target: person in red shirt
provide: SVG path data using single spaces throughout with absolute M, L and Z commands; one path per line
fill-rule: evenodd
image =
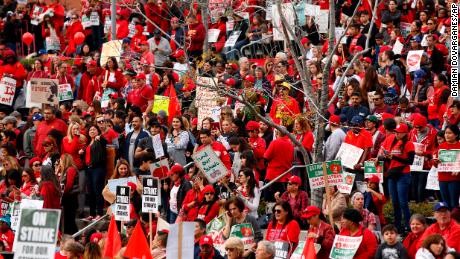
M 319 208 L 314 206 L 309 206 L 304 210 L 302 212 L 302 218 L 307 220 L 309 227 L 307 235 L 307 239 L 309 238 L 313 238 L 315 243 L 321 245 L 321 249 L 319 251 L 316 256 L 319 259 L 328 259 L 331 251 L 335 235 L 334 228 L 333 230 L 332 226 L 321 220 L 320 215 L 321 213 Z
M 440 122 L 440 114 L 442 115 L 444 113 L 441 109 L 442 105 L 445 111 L 445 107 L 448 98 L 450 94 L 450 89 L 447 85 L 447 78 L 442 74 L 435 76 L 433 80 L 434 92 L 431 96 L 428 97 L 428 107 L 427 109 L 428 113 L 428 117 L 429 123 L 438 129 L 442 126 Z
M 43 165 L 41 171 L 41 181 L 39 185 L 39 195 L 43 198 L 44 202 L 43 204 L 43 208 L 57 209 L 61 208 L 60 204 L 60 200 L 61 196 L 60 187 L 54 171 L 52 167 L 48 165 Z
M 186 41 L 187 51 L 189 55 L 191 58 L 195 58 L 201 56 L 203 52 L 203 45 L 206 34 L 205 29 L 202 23 L 198 21 L 196 16 L 194 15 L 190 15 L 187 19 L 188 28 L 188 32 L 186 34 Z
M 264 157 L 268 162 L 266 173 L 265 182 L 269 182 L 285 172 L 291 167 L 294 159 L 294 147 L 287 135 L 278 130 L 276 132 L 276 139 L 271 142 L 268 148 L 264 153 Z M 273 201 L 274 199 L 273 194 L 277 192 L 283 193 L 286 189 L 285 185 L 291 175 L 292 174 L 288 173 L 267 188 L 264 196 L 266 201 Z
M 258 122 L 254 121 L 249 121 L 246 125 L 246 130 L 249 136 L 248 141 L 248 142 L 252 148 L 253 153 L 255 158 L 257 162 L 256 166 L 258 171 L 259 171 L 263 170 L 265 166 L 264 163 L 264 154 L 266 150 L 266 145 L 265 140 L 258 135 L 260 125 Z
M 407 125 L 402 123 L 396 127 L 394 135 L 389 135 L 383 144 L 381 151 L 383 154 L 378 157 L 378 160 L 390 162 L 387 170 L 388 180 L 388 186 L 394 210 L 395 220 L 395 225 L 398 229 L 398 233 L 402 233 L 411 228 L 409 226 L 410 212 L 408 204 L 410 181 L 411 177 L 410 172 L 410 166 L 413 162 L 415 154 L 414 145 L 408 138 L 409 129 Z M 404 214 L 404 226 L 406 230 L 401 228 L 401 222 L 403 212 Z
M 19 92 L 20 88 L 22 88 L 24 79 L 26 79 L 27 75 L 27 73 L 24 67 L 18 60 L 16 54 L 11 50 L 9 49 L 4 52 L 3 53 L 3 58 L 4 62 L 0 67 L 0 78 L 6 76 L 16 80 L 16 92 L 15 97 Z
M 131 39 L 131 49 L 136 52 L 140 52 L 140 43 L 144 41 L 147 41 L 147 38 L 144 34 L 143 36 L 144 27 L 141 25 L 139 24 L 135 26 L 136 33 L 135 34 Z
M 147 86 L 145 82 L 146 80 L 146 75 L 142 73 L 140 73 L 132 80 L 133 88 L 128 94 L 127 99 L 128 104 L 130 104 L 139 107 L 142 111 L 146 111 L 146 108 L 153 102 L 154 96 L 154 92 L 152 88 L 148 85 Z
M 231 170 L 231 161 L 230 156 L 227 150 L 224 145 L 219 142 L 213 140 L 211 136 L 211 131 L 208 129 L 202 129 L 200 132 L 200 138 L 202 145 L 198 147 L 199 148 L 195 151 L 197 152 L 203 149 L 207 146 L 211 146 L 211 147 L 222 162 L 228 170 Z
M 299 105 L 296 99 L 288 95 L 291 89 L 291 85 L 286 82 L 277 85 L 277 91 L 280 93 L 279 97 L 274 100 L 272 107 L 270 111 L 270 116 L 273 121 L 277 124 L 285 125 L 289 124 L 293 122 L 295 116 L 300 113 Z
M 67 56 L 70 56 L 76 52 L 77 45 L 74 41 L 74 37 L 77 32 L 84 32 L 84 29 L 80 20 L 77 13 L 75 12 L 76 13 L 71 13 L 71 17 L 68 25 L 67 25 L 64 37 L 65 43 L 68 47 L 66 51 Z
M 422 236 L 418 241 L 417 248 L 420 248 L 424 240 L 429 236 L 433 234 L 438 234 L 442 235 L 448 247 L 457 250 L 455 251 L 460 251 L 460 243 L 458 239 L 460 236 L 460 225 L 458 224 L 452 219 L 448 204 L 444 202 L 438 202 L 434 207 L 434 216 L 436 220 L 436 223 L 427 228 Z
M 198 213 L 197 218 L 202 219 L 207 223 L 208 223 L 218 215 L 220 208 L 218 201 L 218 197 L 215 195 L 215 191 L 213 186 L 211 185 L 206 185 L 201 192 L 202 197 L 203 195 L 203 199 L 202 201 L 198 206 Z
M 455 208 L 459 205 L 460 189 L 460 172 L 438 172 L 439 183 L 442 200 L 448 204 L 451 209 Z M 439 167 L 439 165 L 443 163 L 439 158 L 439 151 L 444 150 L 460 149 L 460 131 L 458 125 L 450 125 L 446 127 L 444 136 L 446 141 L 440 144 L 433 160 L 434 166 Z
M 364 127 L 364 118 L 358 115 L 352 117 L 350 122 L 351 130 L 348 131 L 346 135 L 343 143 L 349 144 L 364 150 L 357 164 L 349 171 L 356 175 L 355 181 L 364 181 L 364 172 L 361 168 L 363 167 L 364 162 L 368 157 L 370 153 L 373 146 L 372 136 Z
M 344 211 L 341 223 L 342 228 L 338 235 L 344 236 L 355 237 L 362 236 L 362 240 L 356 252 L 353 257 L 353 259 L 373 259 L 376 253 L 378 244 L 375 235 L 369 230 L 361 226 L 360 223 L 363 219 L 361 214 L 357 209 L 349 208 Z
M 283 241 L 289 243 L 289 247 L 288 251 L 294 251 L 298 245 L 300 232 L 300 228 L 297 222 L 294 218 L 291 206 L 288 201 L 279 201 L 274 205 L 272 212 L 274 216 L 272 220 L 269 223 L 266 233 L 266 240 L 274 242 L 277 241 Z
M 14 233 L 11 229 L 11 220 L 9 215 L 6 215 L 0 218 L 0 242 L 2 242 L 5 248 L 5 251 L 10 252 L 12 251 L 14 240 Z
M 144 40 L 139 43 L 140 52 L 141 54 L 140 63 L 144 65 L 150 65 L 148 66 L 155 64 L 154 61 L 154 55 L 150 50 L 148 41 Z
M 426 219 L 423 215 L 419 214 L 413 214 L 410 220 L 411 231 L 404 240 L 403 244 L 406 249 L 407 250 L 409 259 L 414 259 L 416 254 L 419 247 L 417 246 L 427 227 L 426 220 Z
M 42 145 L 43 140 L 45 139 L 50 131 L 54 129 L 58 130 L 62 135 L 67 135 L 67 124 L 63 120 L 55 118 L 56 112 L 55 107 L 48 107 L 44 109 L 44 121 L 40 122 L 40 123 L 37 127 L 36 134 L 33 142 L 34 148 L 35 153 L 37 157 L 41 157 L 45 154 L 44 148 Z
M 90 60 L 87 64 L 87 70 L 82 76 L 80 80 L 80 85 L 78 89 L 77 99 L 80 99 L 84 101 L 88 104 L 91 104 L 97 93 L 100 97 L 102 94 L 102 77 L 101 79 L 102 70 L 97 64 L 96 60 Z

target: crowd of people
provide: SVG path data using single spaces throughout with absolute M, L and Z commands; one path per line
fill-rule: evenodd
M 116 35 L 112 35 L 110 1 L 81 1 L 81 10 L 69 9 L 56 0 L 3 0 L 0 9 L 0 89 L 6 94 L 12 90 L 2 82 L 11 78 L 15 83 L 13 103 L 0 102 L 1 175 L 0 190 L 2 202 L 11 203 L 27 199 L 43 199 L 43 208 L 62 209 L 57 258 L 124 258 L 126 246 L 136 226 L 141 225 L 147 238 L 152 228 L 151 258 L 165 258 L 169 230 L 158 227 L 161 218 L 169 223 L 195 222 L 194 243 L 195 258 L 275 258 L 275 241 L 287 242 L 289 257 L 301 242 L 311 240 L 320 247 L 315 258 L 329 258 L 335 236 L 363 237 L 353 258 L 459 258 L 460 248 L 460 173 L 458 164 L 460 145 L 460 100 L 450 95 L 451 1 L 415 0 L 335 1 L 336 27 L 344 29 L 346 37 L 331 44 L 320 29 L 318 16 L 311 16 L 304 1 L 284 1 L 284 5 L 295 5 L 294 32 L 302 46 L 292 43 L 294 48 L 274 38 L 276 27 L 269 0 L 193 2 L 152 0 L 144 1 L 118 1 L 116 11 Z M 117 198 L 107 181 L 135 176 L 138 181 L 130 183 L 130 221 L 117 223 L 122 245 L 116 255 L 108 256 L 105 249 L 107 226 L 88 230 L 75 239 L 70 236 L 79 230 L 76 219 L 86 222 L 97 221 L 108 212 Z M 354 175 L 355 183 L 350 194 L 332 185 L 325 188 L 311 188 L 305 167 L 318 159 L 319 152 L 327 162 L 335 160 L 340 148 L 346 144 L 363 151 L 354 165 L 342 169 Z M 32 79 L 57 79 L 60 85 L 70 84 L 74 99 L 59 102 L 58 106 L 28 104 Z M 142 177 L 153 175 L 161 180 L 161 211 L 150 221 L 148 213 L 142 213 Z M 229 172 L 214 184 L 194 162 L 193 155 L 210 147 Z M 0 220 L 0 250 L 12 252 L 14 237 L 10 215 L 3 211 Z M 306 61 L 312 96 L 305 94 L 294 58 Z M 233 235 L 232 229 L 241 223 L 252 226 L 253 239 L 249 245 Z M 222 241 L 205 232 L 207 224 L 223 216 Z M 446 150 L 453 151 L 457 159 L 450 163 L 452 171 L 436 171 L 444 162 L 439 155 Z M 410 202 L 433 205 L 434 215 L 421 215 L 410 210 Z M 322 95 L 323 84 L 328 85 L 328 99 L 331 103 L 324 115 L 316 107 Z M 103 43 L 120 40 L 120 52 L 105 57 Z M 381 176 L 365 177 L 365 163 L 384 166 Z M 318 128 L 326 131 L 322 153 L 317 150 Z M 439 190 L 427 190 L 427 178 L 433 171 Z M 165 161 L 169 170 L 159 174 L 151 168 Z M 329 0 L 308 3 L 329 11 Z M 209 29 L 217 29 L 218 35 L 210 42 L 206 37 Z M 215 85 L 200 85 L 200 78 L 215 79 Z M 166 97 L 169 103 L 160 110 L 155 102 Z M 215 107 L 201 106 L 204 98 L 212 98 Z M 409 57 L 415 50 L 423 53 L 415 63 Z M 328 44 L 336 46 L 334 53 L 328 53 Z M 329 72 L 324 70 L 329 56 L 331 64 Z M 226 45 L 231 34 L 235 42 Z M 215 86 L 223 91 L 212 91 Z

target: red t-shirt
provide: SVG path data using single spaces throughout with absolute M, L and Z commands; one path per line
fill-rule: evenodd
M 357 147 L 362 149 L 371 148 L 373 147 L 372 136 L 369 132 L 364 129 L 361 129 L 360 133 L 358 135 L 354 134 L 351 130 L 347 132 L 347 134 L 344 140 L 344 143 L 350 144 Z
M 393 146 L 393 142 L 395 141 L 396 136 L 394 135 L 389 135 L 382 145 L 382 149 L 383 147 L 388 153 L 393 155 L 393 157 L 398 157 L 403 159 L 407 159 L 408 157 L 408 153 L 411 152 L 415 152 L 415 148 L 413 142 L 409 140 L 406 143 L 404 148 L 402 148 L 402 141 L 398 140 L 397 140 L 395 144 Z M 394 159 L 392 159 L 388 168 L 393 168 L 405 166 L 401 173 L 410 173 L 410 165 L 404 164 Z
M 128 93 L 128 97 L 127 99 L 130 104 L 137 106 L 141 108 L 141 111 L 145 111 L 148 105 L 148 102 L 154 98 L 154 93 L 153 89 L 149 86 L 148 85 L 144 85 L 144 86 L 140 88 L 134 89 Z
M 292 243 L 296 246 L 299 242 L 300 228 L 296 220 L 291 220 L 289 223 L 283 226 L 283 225 L 277 223 L 274 227 L 272 222 L 269 223 L 266 234 L 266 240 L 269 241 L 286 241 Z M 291 248 L 295 250 L 295 247 Z
M 102 134 L 105 139 L 107 140 L 107 144 L 113 144 L 113 140 L 118 138 L 118 133 L 113 130 L 114 129 L 109 128 L 108 131 Z
M 9 252 L 13 251 L 12 250 L 14 239 L 14 234 L 12 230 L 10 229 L 8 229 L 6 233 L 0 233 L 0 241 L 4 243 L 5 245 L 5 250 Z

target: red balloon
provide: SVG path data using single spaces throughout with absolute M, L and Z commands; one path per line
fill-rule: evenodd
M 74 36 L 74 41 L 76 45 L 80 45 L 84 42 L 85 38 L 85 35 L 81 32 L 77 32 Z
M 23 34 L 22 39 L 24 43 L 28 46 L 30 46 L 33 41 L 34 37 L 31 33 L 27 32 Z

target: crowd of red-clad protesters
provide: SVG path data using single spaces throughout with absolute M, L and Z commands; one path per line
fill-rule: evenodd
M 295 32 L 302 45 L 289 49 L 275 34 L 266 1 L 210 1 L 206 9 L 201 2 L 164 1 L 156 0 L 144 2 L 122 1 L 116 6 L 116 39 L 121 41 L 120 53 L 105 56 L 103 44 L 112 40 L 110 1 L 81 1 L 81 11 L 67 9 L 59 2 L 4 0 L 0 8 L 0 78 L 14 80 L 16 89 L 1 90 L 14 94 L 13 102 L 0 104 L 1 173 L 0 191 L 2 202 L 9 203 L 26 199 L 42 199 L 44 208 L 61 209 L 63 213 L 58 258 L 130 258 L 145 251 L 131 247 L 127 240 L 144 241 L 153 227 L 152 241 L 144 258 L 166 258 L 168 230 L 157 226 L 160 217 L 171 224 L 190 221 L 195 222 L 194 258 L 275 258 L 275 241 L 287 242 L 289 257 L 303 241 L 316 243 L 317 251 L 305 244 L 302 254 L 307 258 L 329 258 L 336 236 L 363 237 L 353 258 L 459 258 L 460 216 L 460 174 L 458 167 L 460 144 L 460 100 L 451 96 L 451 1 L 424 0 L 335 1 L 336 26 L 345 30 L 346 38 L 336 40 L 329 71 L 325 71 L 328 45 L 325 32 L 307 9 L 313 6 L 295 2 L 305 14 L 295 9 Z M 317 128 L 324 126 L 326 131 L 322 153 L 326 162 L 334 160 L 343 145 L 362 150 L 355 163 L 343 170 L 356 176 L 351 194 L 342 191 L 336 186 L 311 189 L 304 165 L 313 163 L 316 151 Z M 76 218 L 89 222 L 111 213 L 110 205 L 117 197 L 106 181 L 135 176 L 137 181 L 127 183 L 131 190 L 130 221 L 87 231 L 75 241 L 70 235 L 78 231 Z M 61 101 L 58 107 L 30 104 L 28 93 L 32 79 L 57 79 L 60 85 L 70 84 L 74 100 Z M 150 226 L 149 215 L 142 212 L 142 175 L 161 177 L 161 208 Z M 210 147 L 229 172 L 225 177 L 212 184 L 193 163 L 192 155 Z M 12 251 L 14 236 L 9 215 L 5 211 L 0 219 L 0 250 Z M 305 96 L 294 58 L 299 57 L 307 62 L 313 96 Z M 428 226 L 426 216 L 411 212 L 408 204 L 412 201 L 419 203 L 435 202 L 433 207 L 435 223 Z M 251 225 L 253 240 L 248 244 L 233 236 L 233 228 L 240 224 Z M 328 85 L 330 105 L 326 114 L 319 114 L 314 104 L 320 101 L 323 82 Z M 206 232 L 206 225 L 221 215 L 224 225 L 218 239 Z M 227 93 L 209 93 L 198 86 L 207 78 L 217 78 L 217 85 Z M 441 158 L 447 149 L 458 156 L 451 164 L 452 172 L 436 169 L 447 165 Z M 383 163 L 383 174 L 365 178 L 364 167 L 370 162 L 378 167 Z M 161 97 L 169 97 L 169 103 L 161 109 L 154 103 Z M 202 106 L 204 97 L 214 96 L 213 107 Z M 217 37 L 208 40 L 206 29 L 218 29 Z M 434 175 L 438 191 L 425 188 Z M 165 159 L 167 171 L 151 170 Z M 322 10 L 329 10 L 328 1 L 314 2 Z M 306 157 L 294 142 L 294 138 L 307 152 Z M 279 125 L 284 130 L 275 130 L 267 120 Z M 225 44 L 231 35 L 236 39 L 232 44 Z M 280 177 L 294 165 L 301 166 Z M 383 213 L 390 202 L 392 212 Z M 234 97 L 245 98 L 245 106 Z M 413 54 L 421 52 L 415 62 Z M 371 15 L 375 3 L 377 12 Z

